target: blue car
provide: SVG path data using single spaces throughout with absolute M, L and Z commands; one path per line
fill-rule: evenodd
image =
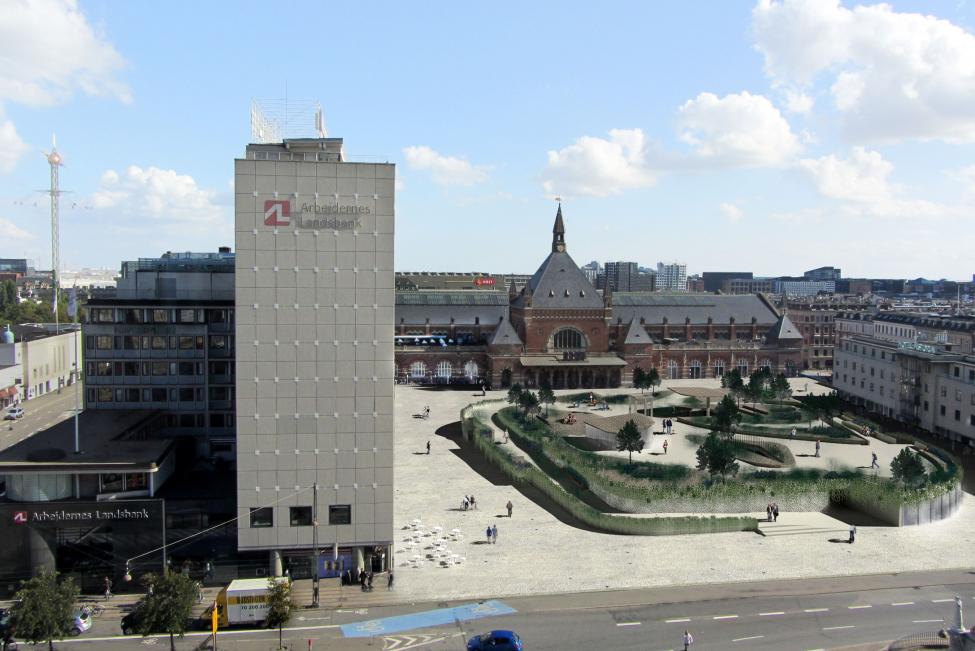
M 515 632 L 508 630 L 495 630 L 483 634 L 472 637 L 468 642 L 467 647 L 468 651 L 523 651 L 522 639 Z

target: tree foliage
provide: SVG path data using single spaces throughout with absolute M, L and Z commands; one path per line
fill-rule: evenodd
M 23 582 L 12 607 L 12 620 L 18 637 L 32 644 L 48 644 L 49 649 L 53 649 L 53 641 L 64 637 L 70 630 L 74 623 L 75 604 L 79 594 L 79 590 L 73 579 L 69 578 L 59 582 L 57 572 L 44 572 L 38 576 Z
M 728 474 L 736 474 L 739 468 L 735 460 L 734 444 L 730 438 L 720 436 L 715 432 L 710 432 L 697 451 L 698 469 L 707 471 L 711 476 L 718 474 L 723 477 Z
M 540 402 L 546 406 L 546 415 L 547 413 L 547 405 L 553 404 L 556 400 L 554 392 L 547 382 L 543 382 L 540 387 L 538 393 L 538 398 Z
M 294 606 L 292 599 L 290 582 L 269 578 L 268 583 L 268 593 L 267 597 L 268 611 L 265 622 L 268 628 L 278 627 L 279 631 L 279 649 L 283 648 L 282 640 L 283 634 L 283 626 L 290 621 Z
M 514 405 L 518 405 L 522 394 L 522 386 L 518 383 L 514 383 L 509 389 L 506 397 L 506 401 L 510 404 Z
M 791 397 L 792 391 L 790 384 L 784 374 L 780 373 L 774 377 L 771 383 L 770 388 L 773 395 L 776 400 L 783 401 Z
M 742 416 L 735 400 L 729 395 L 725 395 L 715 408 L 712 415 L 712 425 L 716 431 L 731 434 L 733 425 L 740 423 Z
M 617 432 L 617 451 L 629 451 L 629 460 L 632 465 L 632 456 L 633 452 L 641 452 L 644 446 L 644 442 L 641 434 L 637 426 L 633 420 L 628 420 L 622 428 Z
M 524 390 L 518 398 L 518 404 L 522 409 L 526 418 L 532 415 L 539 407 L 539 399 L 537 395 L 529 390 Z
M 137 632 L 145 636 L 152 634 L 169 633 L 171 650 L 175 649 L 174 636 L 184 636 L 191 618 L 193 605 L 198 593 L 198 586 L 192 579 L 181 573 L 169 572 L 155 580 L 152 594 L 147 595 L 137 606 Z
M 50 292 L 39 300 L 26 299 L 22 301 L 19 299 L 16 284 L 11 280 L 0 282 L 0 321 L 3 325 L 14 324 L 51 322 L 55 320 L 51 305 L 51 296 Z M 67 312 L 68 302 L 67 292 L 62 292 L 59 296 L 58 309 L 59 319 L 63 324 L 72 321 Z
M 741 398 L 745 390 L 744 382 L 740 372 L 736 369 L 732 369 L 721 376 L 721 386 L 728 389 L 733 397 L 737 400 Z
M 894 479 L 903 483 L 908 486 L 917 486 L 923 484 L 927 477 L 927 472 L 919 454 L 915 453 L 909 448 L 904 447 L 894 458 L 891 463 L 891 471 Z
M 633 376 L 632 383 L 634 388 L 640 389 L 642 394 L 648 386 L 646 374 L 641 367 L 636 367 L 633 372 Z
M 656 387 L 660 386 L 662 382 L 660 375 L 656 367 L 652 367 L 646 374 L 648 384 L 651 389 L 653 394 L 657 393 L 656 392 Z

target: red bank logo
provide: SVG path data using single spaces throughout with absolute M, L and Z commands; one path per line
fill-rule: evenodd
M 265 216 L 264 223 L 268 226 L 287 226 L 291 225 L 290 200 L 266 200 L 264 204 Z
M 14 523 L 19 524 L 26 524 L 28 520 L 28 513 L 25 511 L 16 511 L 13 515 L 13 519 Z

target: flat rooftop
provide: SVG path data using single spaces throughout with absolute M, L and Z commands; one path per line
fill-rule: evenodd
M 82 474 L 102 472 L 154 471 L 174 446 L 174 439 L 149 439 L 158 422 L 160 412 L 152 410 L 91 410 L 82 412 L 79 417 L 79 437 L 82 454 L 74 454 L 74 418 L 68 418 L 49 428 L 41 431 L 0 452 L 0 474 L 31 472 L 56 472 L 70 474 Z

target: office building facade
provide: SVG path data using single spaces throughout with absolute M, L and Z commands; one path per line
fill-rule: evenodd
M 237 456 L 238 550 L 269 553 L 272 573 L 311 567 L 313 544 L 330 551 L 315 560 L 324 576 L 363 566 L 374 569 L 385 566 L 393 534 L 393 459 L 394 165 L 346 162 L 340 138 L 315 138 L 247 146 L 245 158 L 235 161 L 237 356 Z
M 677 262 L 669 263 L 664 263 L 660 262 L 657 266 L 656 289 L 663 291 L 674 292 L 685 292 L 687 288 L 686 264 Z

